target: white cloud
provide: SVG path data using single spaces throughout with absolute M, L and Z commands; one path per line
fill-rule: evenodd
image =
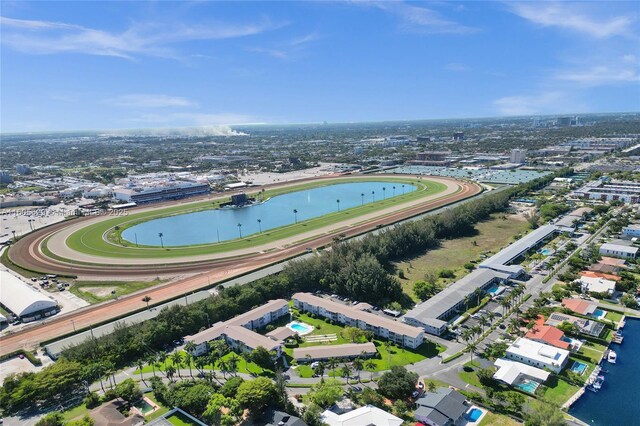
M 322 37 L 316 33 L 309 33 L 278 44 L 273 47 L 252 47 L 248 49 L 248 51 L 267 55 L 279 59 L 290 59 L 306 49 L 308 44 L 320 39 Z
M 204 136 L 244 136 L 248 134 L 233 129 L 227 125 L 209 125 L 211 126 L 192 127 L 170 128 L 135 129 L 129 129 L 115 130 L 105 133 L 106 135 L 121 136 Z
M 18 51 L 35 54 L 78 53 L 94 55 L 111 56 L 132 59 L 141 55 L 145 55 L 176 58 L 176 54 L 171 47 L 172 44 L 194 40 L 216 40 L 243 37 L 254 35 L 278 28 L 285 24 L 277 24 L 265 19 L 257 23 L 235 25 L 223 23 L 191 24 L 137 23 L 121 32 L 112 32 L 65 23 L 44 21 L 15 19 L 0 16 L 0 25 L 2 29 L 2 44 Z
M 252 123 L 259 122 L 255 118 L 247 115 L 232 113 L 212 113 L 190 112 L 174 112 L 165 114 L 155 113 L 147 113 L 126 119 L 129 122 L 153 124 L 165 126 L 196 126 L 200 127 L 204 126 Z
M 520 95 L 503 97 L 496 100 L 493 103 L 500 115 L 509 115 L 514 116 L 553 113 L 565 113 L 580 110 L 584 108 L 568 97 L 565 93 L 557 91 L 551 91 L 533 95 Z
M 117 106 L 135 108 L 153 108 L 176 107 L 181 107 L 194 106 L 193 102 L 183 97 L 175 96 L 171 96 L 160 94 L 125 94 L 108 100 L 107 103 Z
M 468 71 L 469 69 L 466 65 L 459 63 L 450 63 L 445 65 L 445 69 L 450 71 L 457 72 L 461 72 Z
M 532 2 L 509 2 L 508 6 L 513 13 L 535 24 L 545 27 L 556 27 L 585 34 L 595 38 L 603 39 L 615 36 L 631 36 L 632 19 L 627 16 L 601 17 L 590 16 L 579 11 L 584 10 L 584 3 Z
M 424 7 L 411 5 L 402 1 L 354 1 L 353 3 L 377 8 L 398 17 L 401 21 L 401 25 L 404 30 L 424 33 L 437 34 L 464 34 L 476 32 L 476 28 L 471 27 L 446 19 L 439 13 L 431 9 Z
M 640 82 L 640 73 L 638 69 L 630 67 L 625 68 L 614 66 L 601 65 L 591 67 L 585 70 L 580 70 L 564 71 L 557 74 L 556 78 L 560 80 L 565 80 L 592 86 L 630 82 Z

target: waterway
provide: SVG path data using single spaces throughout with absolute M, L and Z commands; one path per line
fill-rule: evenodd
M 617 355 L 617 364 L 611 364 L 605 361 L 603 366 L 605 382 L 601 390 L 596 393 L 588 391 L 570 408 L 570 414 L 590 425 L 605 426 L 640 425 L 640 407 L 638 391 L 640 384 L 640 320 L 627 318 L 623 333 L 624 341 L 622 345 L 610 345 Z
M 161 245 L 159 233 L 163 233 L 162 240 L 163 246 L 181 246 L 221 242 L 230 240 L 288 225 L 340 211 L 409 193 L 417 189 L 414 185 L 380 181 L 335 184 L 276 196 L 261 204 L 239 209 L 215 209 L 150 220 L 124 230 L 122 234 L 123 239 L 135 244 L 157 246 Z

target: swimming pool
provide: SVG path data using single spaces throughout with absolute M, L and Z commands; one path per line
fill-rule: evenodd
M 528 393 L 534 394 L 539 385 L 540 384 L 534 381 L 525 379 L 522 382 L 514 386 Z
M 311 333 L 314 329 L 314 327 L 308 324 L 296 321 L 290 322 L 292 323 L 287 324 L 287 328 L 297 333 L 301 336 L 304 335 Z
M 481 410 L 477 408 L 473 408 L 468 412 L 466 413 L 465 417 L 468 421 L 472 422 L 476 422 L 482 415 L 483 414 L 482 410 Z
M 606 317 L 607 312 L 600 309 L 596 309 L 592 315 L 593 317 L 597 318 L 602 319 Z
M 502 286 L 494 285 L 493 286 L 489 288 L 487 292 L 493 296 L 495 296 L 501 294 L 506 289 Z
M 587 365 L 583 363 L 576 361 L 575 360 L 570 369 L 570 371 L 581 375 L 585 372 Z
M 149 413 L 155 410 L 155 407 L 150 404 L 145 398 L 142 398 L 142 399 L 135 403 L 134 406 L 142 412 L 142 414 L 146 416 Z
M 554 250 L 546 248 L 539 251 L 539 253 L 543 255 L 548 256 L 554 253 Z

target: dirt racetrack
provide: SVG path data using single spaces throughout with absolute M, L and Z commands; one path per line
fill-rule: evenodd
M 89 306 L 66 314 L 53 317 L 17 332 L 0 338 L 0 356 L 22 349 L 34 349 L 41 341 L 48 341 L 73 332 L 74 328 L 78 330 L 122 316 L 144 308 L 144 304 L 141 300 L 142 294 L 149 296 L 154 304 L 164 302 L 192 292 L 204 289 L 232 278 L 296 256 L 305 252 L 308 247 L 317 248 L 330 244 L 336 236 L 343 234 L 348 237 L 353 236 L 456 202 L 480 193 L 482 189 L 477 184 L 449 179 L 460 186 L 460 190 L 450 196 L 416 204 L 401 211 L 380 215 L 373 219 L 345 228 L 343 221 L 334 225 L 338 229 L 333 232 L 324 233 L 313 239 L 291 244 L 281 249 L 267 253 L 260 253 L 237 257 L 188 263 L 157 265 L 113 266 L 72 265 L 51 259 L 40 252 L 40 243 L 54 232 L 70 224 L 63 222 L 25 236 L 10 249 L 11 260 L 27 269 L 51 273 L 81 275 L 91 277 L 100 277 L 105 280 L 115 276 L 122 280 L 162 273 L 175 275 L 201 272 L 200 274 L 181 280 L 151 288 L 119 298 L 120 299 Z

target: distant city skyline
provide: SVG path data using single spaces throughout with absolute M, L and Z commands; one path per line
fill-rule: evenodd
M 335 123 L 625 112 L 640 111 L 640 16 L 636 2 L 402 2 L 355 1 L 349 2 L 3 2 L 1 25 L 0 131 L 4 133 L 72 130 L 198 127 L 207 126 L 213 134 L 232 130 L 225 126 L 252 123 L 284 124 L 303 123 Z

